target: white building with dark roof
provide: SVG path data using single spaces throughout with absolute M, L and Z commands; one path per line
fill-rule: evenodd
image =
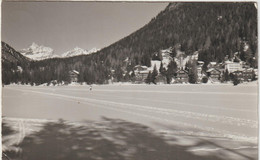
M 237 62 L 225 61 L 225 70 L 228 70 L 229 73 L 233 73 L 235 71 L 241 71 L 242 69 L 242 63 L 241 62 Z
M 73 71 L 69 71 L 70 81 L 73 82 L 78 82 L 78 80 L 79 72 L 75 70 L 71 70 Z

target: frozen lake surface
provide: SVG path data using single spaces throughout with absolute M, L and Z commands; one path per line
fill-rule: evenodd
M 3 110 L 4 121 L 8 125 L 17 126 L 17 130 L 21 130 L 21 126 L 27 125 L 28 130 L 37 123 L 42 124 L 46 121 L 56 121 L 60 118 L 67 123 L 72 122 L 76 124 L 90 123 L 94 124 L 98 123 L 103 125 L 103 127 L 112 128 L 117 125 L 104 125 L 116 121 L 126 125 L 118 127 L 129 132 L 135 131 L 135 127 L 123 128 L 131 124 L 140 125 L 150 129 L 160 136 L 167 145 L 180 146 L 185 153 L 178 155 L 182 159 L 189 159 L 194 155 L 193 159 L 257 159 L 258 117 L 257 105 L 258 101 L 257 84 L 246 84 L 235 86 L 234 85 L 221 85 L 99 85 L 94 85 L 92 91 L 89 90 L 89 86 L 39 86 L 35 87 L 27 86 L 5 86 L 3 89 Z M 131 154 L 135 152 L 136 146 L 141 142 L 135 142 L 132 152 L 117 157 L 123 156 L 126 159 L 139 159 Z M 143 151 L 140 159 L 155 159 L 156 155 L 148 158 Z M 170 151 L 162 154 L 164 154 L 164 159 L 172 159 L 166 156 L 175 151 Z M 29 136 L 30 131 L 25 131 L 24 137 Z M 114 142 L 118 140 L 111 139 L 116 134 L 111 134 L 110 140 Z M 153 148 L 153 153 L 159 154 L 158 149 Z M 181 157 L 185 154 L 191 157 Z M 31 122 L 35 122 L 33 126 Z

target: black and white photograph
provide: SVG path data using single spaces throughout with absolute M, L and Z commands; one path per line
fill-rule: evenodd
M 1 0 L 1 91 L 2 119 L 2 160 L 9 160 L 258 160 L 259 115 L 258 106 L 258 4 L 255 0 L 248 2 L 236 1 L 223 2 L 201 1 L 180 2 L 166 1 L 63 1 Z

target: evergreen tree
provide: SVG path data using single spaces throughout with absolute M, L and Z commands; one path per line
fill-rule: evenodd
M 253 81 L 257 80 L 256 75 L 254 71 L 252 71 L 252 81 Z
M 203 77 L 202 80 L 203 83 L 207 83 L 208 82 L 208 78 L 207 77 Z
M 172 58 L 176 57 L 177 53 L 175 48 L 174 48 L 171 53 L 170 55 Z
M 177 70 L 177 65 L 175 61 L 171 61 L 168 65 L 168 70 L 167 68 L 166 75 L 167 83 L 169 84 L 171 81 L 173 77 Z
M 230 73 L 229 76 L 231 81 L 234 81 L 235 75 L 232 73 Z
M 115 71 L 115 78 L 117 79 L 117 83 L 118 82 L 122 81 L 123 77 L 123 71 L 121 67 L 119 65 L 118 67 Z
M 136 76 L 134 70 L 132 70 L 131 76 L 132 78 Z
M 193 84 L 197 83 L 198 80 L 197 69 L 195 61 L 192 63 L 191 62 L 191 67 L 190 67 L 188 75 L 189 77 L 189 82 Z
M 130 76 L 128 72 L 127 72 L 124 77 L 124 81 L 128 82 L 130 80 Z
M 245 50 L 245 60 L 247 63 L 248 64 L 251 66 L 253 65 L 253 54 L 251 49 L 249 47 L 246 52 Z
M 163 66 L 162 62 L 161 62 L 159 70 L 160 74 L 164 76 L 166 75 L 166 70 Z
M 151 60 L 149 56 L 150 55 L 144 54 L 146 55 L 143 55 L 141 60 L 141 64 L 147 66 L 147 67 L 151 67 Z
M 233 79 L 233 83 L 234 85 L 238 85 L 240 82 L 237 76 L 238 75 L 234 75 Z
M 131 81 L 134 82 L 135 82 L 136 78 L 136 76 L 134 70 L 132 70 L 131 77 Z
M 223 78 L 224 76 L 224 81 L 226 81 L 226 82 L 230 80 L 230 78 L 228 70 L 227 69 L 224 71 Z
M 152 82 L 152 75 L 150 71 L 149 72 L 146 79 L 145 80 L 146 83 L 149 84 Z
M 156 78 L 158 75 L 158 73 L 156 65 L 155 64 L 151 77 L 151 82 L 155 84 L 156 84 Z

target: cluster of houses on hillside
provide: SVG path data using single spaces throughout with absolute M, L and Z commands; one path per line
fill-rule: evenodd
M 136 82 L 139 83 L 145 82 L 145 80 L 156 64 L 156 68 L 159 69 L 161 62 L 162 62 L 165 67 L 169 63 L 164 63 L 166 58 L 169 61 L 173 60 L 177 63 L 177 71 L 172 78 L 171 83 L 189 83 L 189 74 L 186 68 L 186 64 L 190 61 L 196 61 L 197 79 L 197 83 L 200 83 L 204 77 L 211 83 L 215 83 L 222 82 L 226 71 L 228 75 L 236 76 L 240 82 L 251 81 L 258 78 L 258 73 L 257 69 L 252 68 L 244 62 L 240 60 L 239 61 L 229 60 L 224 61 L 223 63 L 211 62 L 207 65 L 207 70 L 203 70 L 204 62 L 202 61 L 198 61 L 198 54 L 196 51 L 192 56 L 187 56 L 182 52 L 177 53 L 176 58 L 172 59 L 167 51 L 162 52 L 163 61 L 153 61 L 151 67 L 143 66 L 139 65 L 135 66 L 134 70 L 136 78 Z M 166 83 L 166 77 L 158 73 L 157 79 L 156 79 L 158 83 Z
M 198 61 L 198 52 L 196 52 L 190 56 L 186 56 L 184 52 L 177 51 L 176 57 L 172 58 L 170 54 L 172 53 L 171 49 L 167 49 L 165 50 L 161 50 L 162 60 L 151 60 L 151 66 L 149 67 L 141 65 L 136 65 L 131 72 L 127 74 L 132 75 L 133 71 L 135 76 L 134 83 L 144 83 L 148 77 L 149 71 L 151 74 L 156 67 L 158 74 L 156 77 L 156 83 L 168 83 L 166 76 L 161 74 L 159 69 L 162 64 L 166 69 L 171 61 L 176 61 L 177 69 L 170 82 L 171 83 L 189 83 L 189 73 L 186 64 L 191 61 L 196 63 L 196 77 L 197 83 L 201 83 L 205 77 L 209 83 L 216 83 L 226 81 L 225 76 L 228 75 L 236 76 L 240 82 L 251 81 L 258 78 L 258 73 L 257 69 L 251 68 L 246 63 L 242 61 L 236 56 L 232 59 L 226 59 L 223 63 L 211 62 L 205 67 L 203 61 Z M 69 72 L 71 82 L 77 82 L 79 75 L 79 71 L 73 70 Z M 112 77 L 110 82 L 117 81 Z M 126 72 L 122 75 L 125 75 L 127 71 L 123 71 Z
M 237 77 L 240 82 L 248 81 L 252 81 L 255 78 L 257 78 L 257 69 L 255 69 L 251 68 L 242 61 L 238 62 L 228 61 L 223 62 L 225 63 L 221 63 L 211 62 L 208 66 L 208 70 L 206 71 L 207 75 L 212 82 L 217 82 L 221 81 L 221 78 L 223 78 L 225 72 L 228 72 L 228 74 L 232 74 Z

